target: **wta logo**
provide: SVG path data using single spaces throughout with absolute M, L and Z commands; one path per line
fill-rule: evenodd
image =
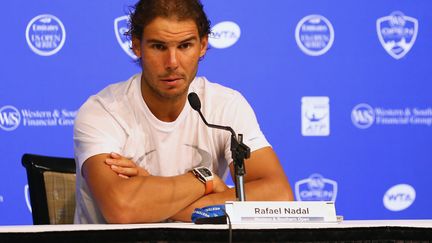
M 416 194 L 416 193 L 413 187 L 407 184 L 398 184 L 388 189 L 383 198 L 383 203 L 386 208 L 391 211 L 401 211 L 406 209 L 412 205 L 415 200 Z
M 211 33 L 209 36 L 209 43 L 212 47 L 220 49 L 227 48 L 233 45 L 239 40 L 241 33 L 240 27 L 234 22 L 229 21 L 225 21 L 217 24 L 212 28 Z
M 21 116 L 19 111 L 14 107 L 9 105 L 7 105 L 0 108 L 0 128 L 5 131 L 12 131 L 16 129 L 20 124 L 21 120 Z

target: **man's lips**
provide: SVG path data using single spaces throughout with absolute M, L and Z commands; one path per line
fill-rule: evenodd
M 167 77 L 169 78 L 164 78 L 160 79 L 161 81 L 168 82 L 172 82 L 182 79 L 181 77 Z

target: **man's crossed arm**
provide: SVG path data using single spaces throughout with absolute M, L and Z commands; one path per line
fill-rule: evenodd
M 222 204 L 226 201 L 235 200 L 235 193 L 234 188 L 228 188 L 218 176 L 214 175 L 214 192 L 204 196 L 205 186 L 191 173 L 170 177 L 153 176 L 133 162 L 117 154 L 112 153 L 96 155 L 87 159 L 83 165 L 83 175 L 105 219 L 110 223 L 134 223 L 157 222 L 169 219 L 189 222 L 194 208 L 217 204 Z M 246 174 L 245 179 L 246 200 L 270 200 L 293 200 L 292 192 L 282 168 L 274 152 L 269 146 L 251 153 L 251 158 L 245 161 Z M 233 176 L 233 163 L 230 167 Z

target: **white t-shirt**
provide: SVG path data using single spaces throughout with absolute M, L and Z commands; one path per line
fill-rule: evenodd
M 137 74 L 126 81 L 110 85 L 97 94 L 89 98 L 80 109 L 75 121 L 74 136 L 75 159 L 77 164 L 77 181 L 75 223 L 106 223 L 93 198 L 85 180 L 82 176 L 81 167 L 88 158 L 97 154 L 115 152 L 129 158 L 153 175 L 162 176 L 173 176 L 183 174 L 198 166 L 206 166 L 223 179 L 227 177 L 231 161 L 230 140 L 231 134 L 227 131 L 207 127 L 200 118 L 198 112 L 192 109 L 187 101 L 178 118 L 172 122 L 164 122 L 157 119 L 151 112 L 142 98 L 140 86 L 141 75 Z M 253 151 L 263 147 L 270 146 L 260 129 L 254 113 L 250 106 L 242 95 L 236 91 L 211 82 L 203 77 L 195 77 L 189 88 L 189 92 L 196 92 L 200 98 L 202 106 L 201 111 L 209 123 L 232 127 L 237 134 L 243 134 L 243 140 Z

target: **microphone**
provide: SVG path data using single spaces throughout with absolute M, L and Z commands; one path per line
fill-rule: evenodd
M 204 117 L 200 109 L 201 109 L 201 104 L 200 100 L 198 96 L 195 92 L 191 92 L 188 96 L 188 99 L 189 103 L 194 110 L 198 112 L 201 118 L 205 124 L 209 127 L 219 129 L 226 130 L 231 132 L 232 136 L 236 137 L 236 134 L 232 128 L 228 126 L 222 126 L 213 124 L 209 124 Z
M 243 143 L 243 135 L 241 134 L 238 135 L 238 140 L 236 134 L 232 128 L 228 126 L 222 126 L 213 124 L 209 124 L 204 117 L 201 111 L 201 104 L 200 100 L 198 96 L 195 92 L 191 92 L 188 96 L 189 103 L 194 110 L 198 112 L 200 116 L 203 121 L 208 127 L 213 128 L 225 130 L 231 132 L 231 153 L 234 165 L 235 183 L 236 198 L 240 201 L 246 201 L 245 195 L 244 184 L 244 177 L 245 173 L 244 160 L 250 157 L 250 149 L 247 145 Z

